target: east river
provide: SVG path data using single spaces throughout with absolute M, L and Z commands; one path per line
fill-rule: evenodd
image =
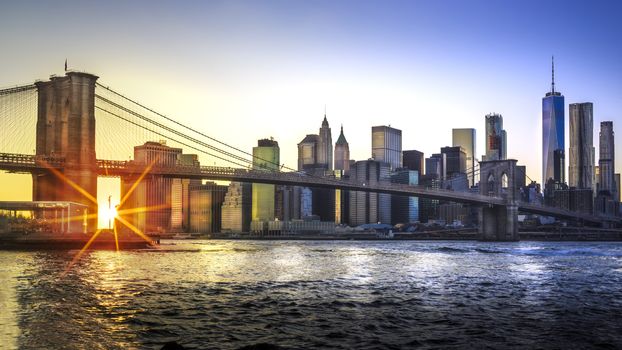
M 189 349 L 235 349 L 256 343 L 272 343 L 288 349 L 526 348 L 582 349 L 587 348 L 622 348 L 622 243 L 591 243 L 526 242 L 514 243 L 372 241 L 193 241 L 164 241 L 159 250 L 114 252 L 104 251 L 89 252 L 67 272 L 66 267 L 77 251 L 0 252 L 0 349 L 160 349 L 166 341 L 175 341 Z

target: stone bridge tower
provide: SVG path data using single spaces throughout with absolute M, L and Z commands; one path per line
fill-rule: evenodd
M 61 175 L 55 174 L 49 171 L 33 175 L 33 200 L 40 201 L 70 201 L 80 203 L 88 206 L 89 214 L 97 214 L 97 203 L 92 200 L 97 197 L 97 176 L 95 146 L 95 125 L 94 106 L 95 84 L 98 77 L 90 74 L 77 72 L 69 72 L 63 77 L 52 77 L 49 81 L 36 83 L 38 94 L 38 113 L 36 129 L 36 155 L 63 158 L 65 163 L 63 169 L 58 169 Z M 93 232 L 97 226 L 97 218 L 90 218 L 86 223 L 88 232 Z M 73 182 L 80 188 L 84 190 L 82 193 L 69 185 L 69 181 Z
M 485 206 L 480 209 L 479 216 L 479 232 L 481 240 L 490 241 L 518 241 L 518 211 L 516 187 L 515 183 L 516 175 L 516 160 L 494 160 L 480 162 L 480 194 L 484 195 L 502 197 L 506 199 L 506 205 L 502 206 Z

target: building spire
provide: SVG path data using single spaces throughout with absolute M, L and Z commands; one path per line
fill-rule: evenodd
M 555 93 L 555 89 L 554 72 L 554 56 L 552 56 L 552 84 L 551 91 L 553 95 Z

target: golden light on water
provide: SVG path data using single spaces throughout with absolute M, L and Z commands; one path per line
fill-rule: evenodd
M 160 205 L 148 207 L 132 208 L 117 210 L 117 207 L 121 207 L 127 200 L 135 190 L 140 183 L 149 172 L 157 161 L 157 157 L 144 169 L 140 175 L 120 201 L 118 205 L 113 206 L 111 202 L 108 202 L 108 206 L 99 205 L 98 213 L 76 216 L 65 219 L 71 221 L 99 218 L 102 221 L 111 223 L 112 229 L 112 234 L 114 238 L 115 250 L 119 252 L 119 232 L 117 227 L 117 223 L 121 223 L 136 235 L 150 244 L 154 241 L 138 228 L 121 216 L 137 213 L 147 212 L 167 207 L 166 205 Z M 48 170 L 62 181 L 68 184 L 93 203 L 98 204 L 97 199 L 80 186 L 66 177 L 63 173 L 54 168 L 44 161 L 43 164 Z M 66 275 L 70 270 L 80 259 L 104 230 L 99 228 L 90 238 L 67 266 L 62 275 Z

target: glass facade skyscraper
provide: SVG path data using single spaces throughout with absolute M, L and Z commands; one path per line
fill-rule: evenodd
M 564 103 L 564 96 L 559 92 L 555 91 L 554 74 L 554 69 L 551 89 L 542 100 L 542 183 L 546 184 L 549 179 L 553 179 L 556 183 L 561 183 L 565 182 L 565 152 Z
M 469 182 L 469 186 L 474 186 L 475 182 L 475 168 L 477 160 L 476 159 L 476 130 L 472 128 L 465 128 L 461 129 L 452 129 L 452 146 L 459 146 L 463 147 L 466 153 L 466 170 Z
M 251 216 L 253 221 L 265 221 L 274 220 L 275 216 L 275 185 L 271 184 L 252 183 L 252 212 Z M 280 153 L 278 142 L 270 139 L 262 139 L 258 141 L 258 146 L 253 148 L 253 169 L 271 171 L 275 172 L 279 171 Z
M 376 160 L 376 161 L 385 162 L 389 164 L 392 170 L 394 170 L 402 167 L 402 131 L 388 126 L 374 126 L 372 129 L 372 158 Z

